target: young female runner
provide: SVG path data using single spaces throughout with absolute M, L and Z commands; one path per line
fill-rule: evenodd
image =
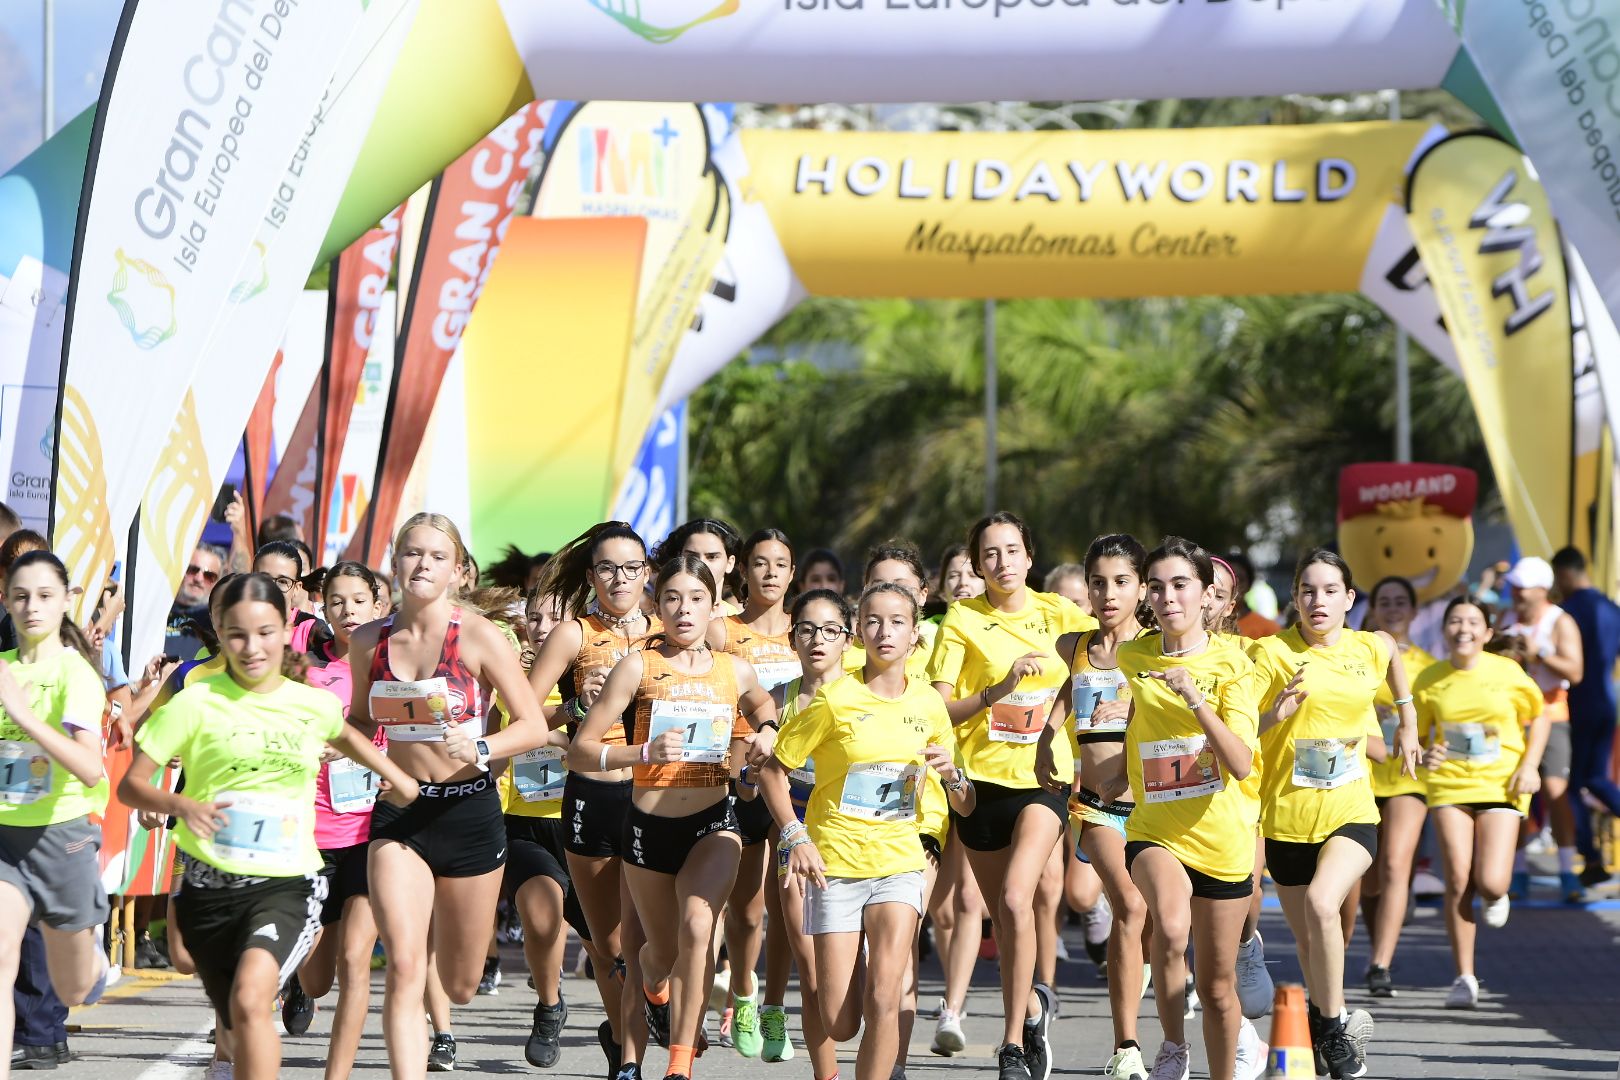
M 896 1066 L 902 1029 L 902 1001 L 924 903 L 924 819 L 930 799 L 941 800 L 945 789 L 929 790 L 942 779 L 957 813 L 972 813 L 974 789 L 953 765 L 954 737 L 947 708 L 922 680 L 905 675 L 906 660 L 916 643 L 919 608 L 914 594 L 893 583 L 877 583 L 863 593 L 857 615 L 868 659 L 861 675 L 825 686 L 785 732 L 764 775 L 764 793 L 782 833 L 787 875 L 805 882 L 805 929 L 813 938 L 822 1019 L 833 1038 L 852 1039 L 864 1017 L 865 1027 L 857 1058 L 857 1080 L 888 1080 Z M 787 773 L 813 757 L 817 762 L 814 787 L 803 824 L 798 821 L 790 800 Z
M 1392 997 L 1395 993 L 1391 970 L 1400 933 L 1406 919 L 1413 862 L 1427 812 L 1425 775 L 1409 776 L 1393 756 L 1371 767 L 1372 786 L 1380 817 L 1377 857 L 1363 880 L 1361 904 L 1371 940 L 1367 985 L 1372 997 Z M 1369 597 L 1367 627 L 1389 634 L 1396 644 L 1403 666 L 1413 683 L 1436 660 L 1409 640 L 1410 625 L 1417 609 L 1415 590 L 1405 578 L 1387 577 L 1374 586 Z M 1384 684 L 1375 698 L 1375 705 L 1386 743 L 1393 745 L 1399 717 L 1391 691 Z
M 148 719 L 137 736 L 137 754 L 118 791 L 126 805 L 179 818 L 175 840 L 188 857 L 175 911 L 208 997 L 230 1037 L 235 1076 L 243 1080 L 269 1080 L 279 1074 L 281 1048 L 273 1017 L 275 994 L 308 952 L 318 930 L 326 887 L 314 833 L 315 784 L 326 746 L 379 775 L 384 805 L 413 805 L 419 784 L 343 720 L 341 705 L 331 693 L 288 680 L 283 673 L 289 624 L 286 598 L 269 576 L 254 572 L 231 581 L 222 597 L 220 635 L 229 671 L 195 682 Z M 150 784 L 151 778 L 171 757 L 180 757 L 187 781 L 183 795 Z M 421 1069 L 424 1039 L 412 1046 L 409 1059 Z M 421 989 L 412 1006 L 420 1017 Z
M 52 985 L 64 1005 L 96 1000 L 105 984 L 108 964 L 95 936 L 109 912 L 98 864 L 99 830 L 88 817 L 105 809 L 107 798 L 101 743 L 106 694 L 85 637 L 68 616 L 68 577 L 62 563 L 48 551 L 34 550 L 17 557 L 5 579 L 5 600 L 18 646 L 0 655 L 0 866 L 0 878 L 9 888 L 0 889 L 0 969 L 8 973 L 0 994 L 0 1037 L 11 1040 L 15 1017 L 10 983 L 14 981 L 24 936 L 31 926 L 39 925 Z
M 721 601 L 716 610 L 716 616 L 737 615 L 742 609 L 730 600 L 741 593 L 742 581 L 737 558 L 741 539 L 737 531 L 728 523 L 711 518 L 700 518 L 684 523 L 669 534 L 652 553 L 654 565 L 661 567 L 676 555 L 684 553 L 696 556 L 705 563 L 720 590 Z
M 1540 786 L 1539 765 L 1549 732 L 1541 687 L 1512 659 L 1484 651 L 1493 634 L 1491 611 L 1477 599 L 1458 596 L 1447 605 L 1442 623 L 1449 650 L 1448 662 L 1429 666 L 1414 685 L 1420 738 L 1428 748 L 1424 758 L 1428 803 L 1444 857 L 1446 925 L 1458 974 L 1445 1002 L 1447 1009 L 1477 1008 L 1479 984 L 1475 972 L 1475 896 L 1481 900 L 1481 918 L 1489 928 L 1503 927 L 1511 910 L 1508 892 L 1515 846 L 1530 799 Z
M 530 684 L 537 697 L 545 701 L 555 690 L 564 700 L 560 707 L 546 707 L 549 723 L 577 736 L 579 725 L 598 698 L 612 667 L 662 628 L 654 617 L 644 615 L 641 606 L 650 566 L 643 540 L 625 522 L 605 522 L 592 527 L 558 552 L 547 566 L 537 590 L 558 599 L 566 620 L 551 631 L 529 671 Z M 640 1000 L 624 993 L 616 962 L 623 959 L 629 976 L 635 976 L 643 937 L 623 871 L 623 828 L 631 804 L 632 780 L 629 768 L 598 770 L 589 764 L 568 768 L 563 790 L 564 842 L 570 876 L 589 931 L 587 950 L 607 1018 L 597 1035 L 613 1072 L 641 1060 L 647 1037 Z M 603 734 L 604 741 L 622 746 L 635 719 L 629 710 Z
M 330 750 L 324 754 L 315 789 L 315 832 L 327 885 L 318 940 L 285 994 L 282 1019 L 290 1035 L 304 1034 L 313 1015 L 313 1001 L 327 994 L 336 978 L 339 998 L 334 1012 L 325 1073 L 327 1080 L 346 1080 L 352 1071 L 369 1003 L 370 965 L 378 934 L 370 906 L 367 873 L 370 821 L 377 794 L 377 774 Z M 334 638 L 311 654 L 306 683 L 332 693 L 347 716 L 352 700 L 352 675 L 348 658 L 354 632 L 381 614 L 380 588 L 373 573 L 361 563 L 349 561 L 334 565 L 323 581 L 323 608 L 332 628 Z M 385 750 L 386 736 L 380 727 L 372 742 Z
M 779 888 L 767 883 L 766 982 L 761 1017 L 764 1061 L 788 1061 L 794 1056 L 786 1025 L 785 997 L 792 965 L 797 963 L 803 1032 L 814 1080 L 832 1080 L 838 1073 L 835 1043 L 828 1037 L 820 1012 L 813 950 L 803 930 L 804 896 L 801 881 L 778 867 Z M 795 646 L 802 668 L 802 676 L 781 688 L 781 722 L 785 726 L 814 699 L 818 691 L 845 676 L 843 658 L 851 636 L 854 612 L 847 599 L 831 590 L 813 590 L 796 597 L 791 613 Z M 814 758 L 807 758 L 803 764 L 789 773 L 789 794 L 801 822 L 814 784 Z M 768 841 L 775 852 L 780 831 L 773 825 Z
M 744 541 L 740 550 L 743 610 L 737 615 L 712 620 L 706 637 L 712 649 L 733 654 L 751 664 L 763 689 L 770 692 L 800 676 L 801 666 L 791 640 L 789 615 L 782 604 L 794 575 L 793 551 L 787 536 L 777 529 L 759 529 Z M 771 859 L 766 840 L 772 822 L 762 799 L 748 797 L 735 799 L 733 808 L 744 845 L 735 884 L 724 914 L 724 938 L 730 963 L 730 989 L 732 1000 L 730 1034 L 734 1048 L 742 1057 L 760 1057 L 763 1047 L 755 972 L 763 940 L 766 871 Z
M 1141 635 L 1146 589 L 1143 578 L 1146 549 L 1130 535 L 1114 534 L 1096 538 L 1086 552 L 1084 570 L 1092 608 L 1100 623 L 1098 630 L 1061 636 L 1056 648 L 1070 675 L 1037 748 L 1037 772 L 1050 790 L 1056 791 L 1054 744 L 1070 740 L 1080 782 L 1069 804 L 1069 819 L 1080 849 L 1101 879 L 1114 919 L 1108 938 L 1108 992 L 1114 1028 L 1114 1051 L 1103 1072 L 1110 1080 L 1141 1080 L 1147 1075 L 1137 1036 L 1145 957 L 1146 906 L 1125 866 L 1125 822 L 1135 806 L 1127 799 L 1106 802 L 1097 791 L 1118 786 L 1125 773 L 1124 738 L 1132 695 L 1115 659 L 1120 645 Z
M 1245 1063 L 1244 1080 L 1264 1070 L 1264 1049 L 1240 1013 L 1234 972 L 1238 942 L 1252 887 L 1255 827 L 1260 813 L 1257 792 L 1243 784 L 1257 760 L 1259 680 L 1248 657 L 1233 640 L 1208 633 L 1203 623 L 1215 569 L 1208 553 L 1188 540 L 1169 536 L 1146 559 L 1148 603 L 1161 630 L 1119 645 L 1115 660 L 1132 692 L 1125 744 L 1128 785 L 1136 806 L 1126 823 L 1126 863 L 1152 921 L 1152 981 L 1164 1038 L 1150 1074 L 1153 1080 L 1187 1080 L 1191 1053 L 1185 1035 L 1186 951 L 1190 940 L 1198 957 L 1196 983 L 1204 1008 L 1203 1026 L 1211 1080 L 1232 1080 L 1241 1054 Z M 1106 800 L 1119 796 L 1117 783 L 1098 792 Z
M 1047 1036 L 1057 999 L 1049 987 L 1035 982 L 1038 931 L 1043 924 L 1055 930 L 1055 911 L 1037 909 L 1038 885 L 1066 823 L 1065 797 L 1045 789 L 1036 771 L 1035 748 L 1066 673 L 1054 656 L 1056 639 L 1063 633 L 1091 628 L 1096 624 L 1068 601 L 1029 589 L 1025 581 L 1033 566 L 1033 545 L 1027 525 L 1011 513 L 999 512 L 980 520 L 968 534 L 968 548 L 975 569 L 986 581 L 986 595 L 952 604 L 941 627 L 927 675 L 946 701 L 959 739 L 964 766 L 977 788 L 976 808 L 970 815 L 953 815 L 954 830 L 965 845 L 969 864 L 991 906 L 999 953 L 1004 1022 L 998 1057 L 1001 1080 L 1047 1080 L 1052 1066 Z M 1054 766 L 1061 785 L 1072 780 L 1072 753 L 1066 741 L 1057 746 Z
M 446 993 L 454 1003 L 466 1003 L 476 994 L 499 894 L 506 848 L 500 801 L 487 761 L 542 745 L 549 733 L 517 658 L 501 631 L 480 615 L 456 605 L 450 597 L 468 558 L 456 526 L 442 515 L 422 513 L 409 518 L 395 538 L 393 562 L 402 597 L 395 614 L 359 629 L 351 636 L 350 659 L 354 688 L 349 721 L 369 737 L 379 724 L 387 729 L 389 759 L 419 781 L 421 798 L 407 809 L 385 802 L 373 808 L 368 868 L 373 911 L 388 957 L 383 1021 L 391 1068 L 396 1080 L 423 1076 L 427 1065 L 420 1051 L 428 1042 L 422 1007 L 430 949 Z M 506 730 L 484 736 L 490 691 L 499 691 L 510 719 Z
M 567 755 L 570 768 L 635 768 L 635 789 L 623 836 L 626 873 L 647 940 L 640 955 L 650 1026 L 670 1048 L 669 1076 L 690 1077 L 712 976 L 711 940 L 719 909 L 734 883 L 741 845 L 731 805 L 728 762 L 733 754 L 767 755 L 774 745 L 775 707 L 746 662 L 710 651 L 705 638 L 718 598 L 718 588 L 702 559 L 680 554 L 659 571 L 654 593 L 665 632 L 616 664 L 575 737 Z M 604 737 L 629 707 L 635 709 L 634 744 L 609 743 Z M 734 715 L 740 710 L 758 734 L 734 739 Z

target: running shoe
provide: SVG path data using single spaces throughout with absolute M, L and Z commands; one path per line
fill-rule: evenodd
M 1444 1003 L 1447 1009 L 1476 1009 L 1478 1004 L 1479 986 L 1477 978 L 1473 975 L 1460 975 L 1454 981 Z
M 456 1041 L 452 1033 L 436 1031 L 433 1035 L 428 1057 L 427 1072 L 453 1072 L 456 1064 Z
M 134 954 L 134 968 L 145 970 L 160 970 L 169 968 L 170 964 L 165 961 L 149 933 L 143 932 L 138 939 Z
M 796 1051 L 787 1028 L 787 1015 L 784 1007 L 780 1005 L 762 1007 L 760 1011 L 760 1025 L 762 1037 L 761 1060 L 770 1063 L 777 1063 L 792 1060 Z
M 1035 983 L 1032 991 L 1039 1000 L 1041 1011 L 1038 1017 L 1025 1020 L 1023 1027 L 1023 1047 L 1027 1066 L 1032 1080 L 1049 1080 L 1052 1067 L 1049 1039 L 1050 1029 L 1058 1007 L 1057 995 L 1045 983 Z
M 1252 1022 L 1246 1016 L 1241 1022 L 1238 1038 L 1233 1076 L 1235 1080 L 1260 1080 L 1266 1074 L 1267 1064 L 1268 1046 L 1260 1037 Z
M 906 1080 L 905 1067 L 898 1063 L 891 1069 L 890 1080 Z
M 555 1066 L 560 1057 L 560 1035 L 568 1014 L 566 1002 L 560 992 L 557 1003 L 549 1006 L 538 1002 L 534 1011 L 531 1032 L 526 1042 L 525 1057 L 528 1063 L 536 1067 L 549 1069 Z
M 1583 887 L 1590 888 L 1599 886 L 1608 882 L 1611 876 L 1600 859 L 1588 860 L 1578 876 L 1578 880 Z
M 1190 1045 L 1173 1043 L 1167 1040 L 1162 1043 L 1148 1080 L 1190 1080 Z
M 1009 1043 L 1001 1048 L 998 1055 L 999 1080 L 1031 1080 L 1031 1072 L 1022 1048 Z
M 1197 993 L 1194 976 L 1189 973 L 1185 985 L 1185 1006 L 1184 1019 L 1191 1020 L 1195 1017 L 1200 1006 L 1200 1001 Z
M 234 1071 L 232 1062 L 217 1060 L 211 1061 L 205 1075 L 205 1080 L 233 1080 Z
M 1068 950 L 1066 942 L 1061 935 L 1056 936 L 1054 956 L 1056 961 L 1061 962 L 1070 962 L 1072 958 Z
M 1132 1046 L 1118 1050 L 1110 1059 L 1104 1070 L 1104 1080 L 1147 1080 L 1147 1070 L 1139 1047 Z
M 1095 906 L 1081 914 L 1086 951 L 1092 962 L 1100 967 L 1107 960 L 1107 944 L 1113 921 L 1111 909 L 1105 896 L 1100 896 Z
M 1510 878 L 1510 885 L 1507 895 L 1512 899 L 1523 900 L 1528 898 L 1530 890 L 1530 879 L 1528 871 L 1514 871 Z
M 648 1029 L 649 1038 L 659 1046 L 667 1049 L 669 1044 L 671 1013 L 669 1000 L 657 1005 L 644 998 L 644 1008 Z
M 760 1031 L 760 1020 L 758 1006 L 753 996 L 733 998 L 733 1017 L 731 1027 L 731 1035 L 734 1048 L 744 1058 L 759 1058 L 763 1048 L 763 1037 Z
M 302 988 L 295 974 L 290 980 L 283 997 L 281 1014 L 284 1027 L 288 1034 L 294 1036 L 302 1036 L 309 1030 L 316 1008 L 315 1003 Z
M 1274 996 L 1274 982 L 1266 968 L 1263 940 L 1257 929 L 1248 943 L 1240 943 L 1237 954 L 1236 967 L 1240 1005 L 1243 1015 L 1249 1019 L 1258 1019 L 1268 1014 L 1272 1009 Z
M 931 1049 L 935 1055 L 948 1057 L 961 1052 L 965 1049 L 965 1035 L 962 1027 L 960 1015 L 941 999 L 940 1014 L 938 1019 Z
M 611 1022 L 604 1020 L 599 1026 L 597 1031 L 599 1044 L 607 1061 L 609 1077 L 617 1077 L 621 1072 L 622 1065 L 622 1046 L 614 1040 Z M 636 1069 L 639 1080 L 639 1065 L 633 1062 L 629 1064 Z
M 632 1062 L 621 1065 L 612 1075 L 612 1080 L 642 1080 L 641 1068 L 638 1062 Z
M 1152 990 L 1152 969 L 1150 963 L 1143 963 L 1142 999 L 1145 1000 L 1150 994 Z
M 476 991 L 479 996 L 494 996 L 498 994 L 498 988 L 502 981 L 502 974 L 498 957 L 488 957 L 485 962 L 482 975 Z
M 722 1013 L 730 1006 L 730 973 L 728 969 L 717 971 L 710 989 L 708 1008 L 718 1014 Z
M 1372 1034 L 1373 1024 L 1372 1017 L 1363 1010 L 1357 1010 L 1344 1019 L 1329 1019 L 1324 1030 L 1321 1050 L 1329 1075 L 1336 1080 L 1353 1080 L 1366 1074 L 1365 1047 Z
M 1374 1020 L 1370 1013 L 1361 1009 L 1353 1009 L 1348 1012 L 1345 1029 L 1355 1046 L 1358 1060 L 1365 1064 L 1367 1047 L 1374 1033 Z
M 1564 871 L 1559 874 L 1561 892 L 1565 903 L 1575 904 L 1586 903 L 1588 899 L 1585 887 L 1577 874 L 1571 871 Z
M 1482 920 L 1487 927 L 1494 928 L 1502 928 L 1508 920 L 1511 909 L 1511 902 L 1508 896 L 1504 895 L 1494 900 L 1482 904 Z
M 1389 968 L 1376 965 L 1370 965 L 1367 970 L 1366 979 L 1369 995 L 1375 998 L 1393 998 L 1397 995 Z
M 1313 1052 L 1314 1069 L 1317 1076 L 1327 1076 L 1329 1071 L 1324 1052 L 1325 1038 L 1331 1022 L 1319 1013 L 1313 1003 L 1307 1002 L 1307 1016 Z
M 732 1030 L 734 1011 L 731 1006 L 727 1006 L 721 1013 L 718 1029 L 718 1043 L 725 1048 L 733 1047 Z M 705 1017 L 705 1025 L 708 1018 Z

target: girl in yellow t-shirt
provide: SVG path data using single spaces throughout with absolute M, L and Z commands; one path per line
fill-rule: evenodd
M 969 815 L 953 815 L 953 828 L 967 850 L 968 861 L 989 905 L 999 953 L 1004 1022 L 998 1058 L 1003 1077 L 1027 1068 L 1032 1080 L 1048 1080 L 1052 1064 L 1047 1036 L 1056 999 L 1049 986 L 1035 981 L 1038 939 L 1055 939 L 1055 909 L 1061 893 L 1061 871 L 1042 880 L 1067 822 L 1066 797 L 1045 788 L 1036 772 L 1036 746 L 1067 672 L 1054 653 L 1058 636 L 1097 625 L 1068 600 L 1029 589 L 1025 583 L 1035 557 L 1029 528 L 1013 514 L 1000 511 L 976 522 L 967 539 L 974 568 L 986 583 L 985 595 L 951 604 L 938 635 L 927 675 L 947 703 L 960 747 L 960 760 L 977 787 L 977 808 Z M 1072 781 L 1072 753 L 1066 741 L 1056 746 L 1054 776 L 1061 787 Z
M 946 793 L 956 812 L 971 812 L 974 788 L 955 767 L 953 730 L 945 705 L 928 685 L 905 674 L 906 659 L 916 642 L 919 607 L 913 593 L 893 583 L 877 583 L 862 593 L 857 622 L 869 657 L 861 675 L 827 685 L 783 733 L 764 774 L 763 793 L 780 828 L 787 875 L 805 880 L 805 929 L 814 939 L 821 1017 L 833 1039 L 853 1039 L 864 1017 L 865 1029 L 857 1059 L 857 1080 L 887 1080 L 896 1066 L 900 1042 L 899 1016 L 924 904 L 930 800 Z M 816 762 L 815 784 L 802 825 L 793 811 L 786 774 L 813 756 Z M 863 934 L 867 952 L 864 978 L 860 968 Z
M 1247 1077 L 1263 1067 L 1260 1037 L 1241 1014 L 1232 973 L 1252 885 L 1253 836 L 1260 809 L 1255 791 L 1243 782 L 1257 765 L 1259 680 L 1246 653 L 1231 639 L 1210 634 L 1203 624 L 1214 568 L 1208 553 L 1189 540 L 1169 536 L 1146 560 L 1148 603 L 1162 631 L 1120 644 L 1116 661 L 1131 690 L 1131 709 L 1125 740 L 1127 781 L 1136 806 L 1126 823 L 1126 865 L 1152 920 L 1151 974 L 1164 1039 L 1151 1069 L 1155 1075 L 1186 1076 L 1191 1055 L 1184 1028 L 1188 944 L 1198 952 L 1197 988 L 1204 1007 L 1204 1031 L 1211 1080 L 1231 1080 L 1241 1056 Z M 1098 793 L 1110 801 L 1123 794 L 1124 783 L 1117 781 Z
M 766 888 L 766 976 L 760 1023 L 763 1040 L 762 1059 L 770 1063 L 790 1060 L 794 1054 L 787 1030 L 785 1000 L 792 964 L 798 964 L 802 1011 L 801 1022 L 814 1080 L 827 1080 L 838 1072 L 835 1043 L 827 1036 L 816 994 L 817 980 L 811 939 L 803 932 L 804 896 L 802 883 L 778 865 L 779 886 Z M 845 677 L 843 659 L 853 632 L 854 608 L 842 594 L 826 589 L 816 589 L 798 594 L 791 609 L 793 642 L 803 670 L 801 676 L 776 690 L 783 730 L 812 702 L 820 690 Z M 801 822 L 814 786 L 814 760 L 808 757 L 802 765 L 789 773 L 790 799 Z M 771 850 L 776 852 L 781 832 L 773 823 L 767 840 Z
M 1386 753 L 1373 705 L 1379 685 L 1388 685 L 1400 714 L 1394 750 L 1408 776 L 1417 773 L 1416 713 L 1395 642 L 1387 633 L 1349 630 L 1344 622 L 1356 598 L 1348 565 L 1336 552 L 1315 548 L 1296 565 L 1292 598 L 1299 612 L 1298 625 L 1251 643 L 1248 650 L 1264 683 L 1261 699 L 1268 704 L 1261 716 L 1261 822 L 1267 865 L 1294 936 L 1308 991 L 1313 1045 L 1335 1076 L 1361 1075 L 1373 1023 L 1366 1010 L 1346 1011 L 1343 990 L 1345 932 L 1340 915 L 1376 853 L 1378 813 L 1368 773 L 1368 757 L 1381 761 Z
M 1484 651 L 1492 635 L 1492 612 L 1477 598 L 1459 597 L 1448 603 L 1442 623 L 1450 661 L 1430 666 L 1414 686 L 1420 738 L 1428 748 L 1424 758 L 1429 806 L 1444 856 L 1446 922 L 1458 973 L 1445 1004 L 1449 1008 L 1476 1008 L 1479 987 L 1474 968 L 1475 925 L 1472 908 L 1475 895 L 1481 899 L 1484 924 L 1494 928 L 1505 925 L 1510 909 L 1508 893 L 1515 846 L 1530 799 L 1540 788 L 1539 767 L 1549 728 L 1540 687 L 1511 659 Z
M 1361 907 L 1371 940 L 1367 984 L 1372 997 L 1391 997 L 1395 993 L 1390 970 L 1405 917 L 1413 862 L 1427 812 L 1424 776 L 1420 769 L 1415 777 L 1405 771 L 1393 756 L 1371 767 L 1373 791 L 1380 813 L 1377 857 L 1362 882 Z M 1409 681 L 1414 681 L 1437 660 L 1409 640 L 1409 629 L 1417 608 L 1415 588 L 1404 577 L 1385 577 L 1370 592 L 1365 628 L 1386 632 L 1394 640 Z M 1391 690 L 1381 684 L 1374 702 L 1386 744 L 1392 746 L 1399 717 Z
M 1117 660 L 1118 647 L 1143 633 L 1145 549 L 1133 536 L 1118 534 L 1095 538 L 1085 555 L 1084 570 L 1091 608 L 1101 625 L 1096 631 L 1064 634 L 1056 647 L 1070 674 L 1038 747 L 1038 773 L 1050 775 L 1053 746 L 1062 740 L 1071 744 L 1075 758 L 1075 793 L 1069 803 L 1070 826 L 1077 838 L 1079 854 L 1089 861 L 1107 895 L 1114 919 L 1107 942 L 1108 990 L 1114 1030 L 1114 1052 L 1103 1073 L 1107 1077 L 1125 1077 L 1146 1072 L 1136 1039 L 1145 950 L 1146 905 L 1125 867 L 1125 826 L 1134 805 L 1127 798 L 1104 800 L 1098 790 L 1119 785 L 1125 774 L 1124 745 L 1131 693 Z

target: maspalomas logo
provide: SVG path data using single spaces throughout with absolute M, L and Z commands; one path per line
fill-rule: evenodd
M 144 350 L 151 350 L 174 335 L 178 328 L 175 311 L 175 289 L 156 268 L 144 260 L 127 256 L 120 247 L 115 254 L 117 265 L 107 299 L 130 334 L 136 346 Z
M 739 11 L 741 0 L 644 0 L 588 0 L 591 6 L 609 16 L 632 32 L 654 44 L 669 44 L 699 25 L 731 15 Z

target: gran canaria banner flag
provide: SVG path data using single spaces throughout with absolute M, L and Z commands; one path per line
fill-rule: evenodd
M 1411 170 L 1407 200 L 1409 223 L 1448 324 L 1516 538 L 1525 554 L 1548 557 L 1574 535 L 1576 446 L 1574 365 L 1569 294 L 1559 233 L 1544 190 L 1521 153 L 1506 142 L 1486 134 L 1462 134 L 1434 143 Z

